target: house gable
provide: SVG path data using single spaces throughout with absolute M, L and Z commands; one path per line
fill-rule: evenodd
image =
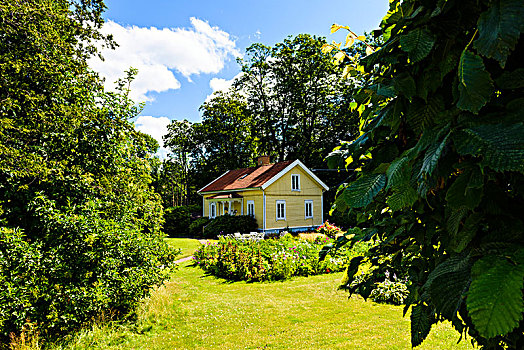
M 299 168 L 311 178 L 315 182 L 326 191 L 330 188 L 325 184 L 310 170 L 299 160 L 296 160 L 288 165 L 282 170 L 261 186 L 263 190 L 266 190 L 267 188 L 287 174 L 293 169 Z
M 324 188 L 300 166 L 296 165 L 294 167 L 289 169 L 265 188 L 263 186 L 263 189 L 266 194 L 279 195 L 298 195 L 302 196 L 307 195 L 319 195 L 323 192 Z M 292 187 L 293 177 L 298 177 L 299 189 L 293 189 Z

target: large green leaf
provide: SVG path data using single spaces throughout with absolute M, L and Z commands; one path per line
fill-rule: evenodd
M 416 201 L 419 197 L 417 191 L 408 184 L 395 189 L 392 195 L 387 198 L 387 203 L 391 210 L 396 211 L 406 207 L 411 207 Z
M 478 213 L 473 213 L 467 218 L 461 231 L 457 234 L 452 235 L 451 243 L 450 241 L 449 246 L 454 252 L 459 253 L 463 251 L 473 239 L 477 233 L 478 228 L 479 224 L 482 219 L 482 215 Z
M 462 230 L 457 234 L 456 233 L 452 235 L 452 239 L 449 245 L 452 250 L 458 253 L 462 252 L 468 245 L 475 236 L 477 232 L 479 224 L 482 220 L 482 216 L 478 213 L 473 213 L 467 218 L 465 222 Z
M 458 108 L 476 113 L 486 104 L 493 92 L 493 83 L 490 75 L 486 70 L 482 58 L 469 51 L 464 50 L 460 58 L 458 70 L 459 87 L 459 92 L 460 96 L 457 105 Z
M 408 73 L 404 73 L 394 78 L 393 83 L 394 87 L 397 92 L 397 93 L 402 94 L 408 98 L 409 99 L 411 99 L 416 93 L 416 85 L 415 81 L 412 76 Z
M 513 71 L 505 71 L 500 77 L 496 79 L 497 86 L 501 89 L 516 89 L 524 87 L 524 68 L 519 68 Z
M 354 182 L 349 185 L 344 191 L 343 196 L 345 201 L 349 207 L 355 208 L 364 207 L 371 203 L 373 199 L 385 185 L 386 181 L 386 174 L 369 174 L 362 176 Z
M 463 297 L 470 282 L 471 261 L 468 255 L 463 254 L 453 256 L 438 265 L 430 274 L 426 283 L 423 288 L 428 291 L 437 312 L 450 321 L 456 316 L 456 312 L 463 301 Z
M 387 188 L 400 187 L 408 183 L 410 179 L 411 173 L 410 169 L 408 165 L 409 160 L 405 157 L 397 159 L 391 163 L 386 172 L 387 178 L 388 179 Z
M 424 174 L 431 175 L 435 169 L 439 159 L 450 135 L 450 133 L 448 133 L 441 142 L 438 142 L 431 145 L 426 152 L 421 169 L 419 175 L 420 177 Z
M 433 47 L 435 43 L 435 39 L 432 33 L 425 29 L 418 28 L 408 32 L 400 38 L 401 49 L 407 53 L 410 60 L 414 63 L 419 61 L 425 58 L 429 53 Z
M 511 258 L 491 255 L 486 256 L 477 261 L 472 268 L 472 281 L 467 298 L 467 309 L 475 327 L 483 337 L 490 338 L 507 333 L 517 327 L 522 319 L 524 310 L 524 301 L 522 293 L 524 281 L 524 251 L 520 249 L 520 252 Z
M 453 235 L 457 234 L 461 222 L 463 218 L 467 215 L 468 211 L 469 210 L 465 207 L 458 207 L 460 208 L 452 209 L 452 210 L 447 221 L 447 229 L 450 234 Z
M 455 135 L 454 141 L 458 154 L 465 155 L 482 156 L 482 160 L 481 165 L 489 167 L 496 171 L 517 171 L 524 172 L 524 124 L 520 123 L 509 125 L 500 124 L 490 125 L 482 125 L 463 130 Z
M 411 316 L 410 314 L 411 324 L 411 343 L 413 348 L 420 345 L 430 332 L 432 324 L 435 322 L 434 314 L 430 307 L 423 304 L 419 304 L 412 307 Z
M 479 36 L 474 45 L 478 52 L 484 56 L 498 60 L 501 66 L 504 67 L 508 56 L 515 47 L 519 38 L 521 32 L 524 31 L 524 2 L 521 0 L 498 0 L 486 11 L 479 16 L 478 24 Z
M 408 124 L 418 133 L 423 131 L 429 126 L 433 124 L 437 119 L 437 117 L 444 107 L 444 103 L 442 99 L 438 94 L 429 98 L 427 102 L 421 101 L 423 100 L 416 99 L 409 105 L 406 117 Z
M 483 192 L 482 187 L 479 187 L 477 180 L 479 171 L 478 169 L 472 170 L 471 169 L 464 172 L 457 177 L 446 193 L 446 200 L 451 208 L 456 209 L 463 207 L 473 210 L 478 206 L 481 200 Z

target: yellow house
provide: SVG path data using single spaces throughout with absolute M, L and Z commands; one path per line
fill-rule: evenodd
M 321 225 L 323 221 L 323 192 L 329 188 L 299 160 L 274 163 L 269 163 L 269 156 L 263 156 L 258 159 L 258 166 L 228 171 L 198 191 L 203 197 L 203 216 L 211 218 L 221 215 L 253 215 L 257 222 L 259 230 L 266 233 L 277 232 L 284 229 L 292 231 L 303 231 Z

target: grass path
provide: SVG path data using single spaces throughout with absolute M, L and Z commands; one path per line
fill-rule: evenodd
M 189 261 L 181 264 L 169 283 L 156 291 L 139 312 L 138 326 L 132 330 L 130 326 L 118 328 L 96 328 L 80 336 L 73 349 L 276 349 L 409 349 L 409 317 L 402 318 L 402 307 L 378 304 L 354 297 L 348 300 L 346 292 L 336 291 L 342 273 L 318 276 L 295 278 L 287 282 L 261 283 L 230 282 L 205 275 Z M 432 329 L 432 333 L 420 349 L 473 349 L 467 340 L 457 345 L 458 335 L 448 324 L 440 324 Z

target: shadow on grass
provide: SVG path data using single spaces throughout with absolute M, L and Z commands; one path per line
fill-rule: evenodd
M 212 273 L 200 270 L 203 275 L 198 278 L 203 279 L 208 278 L 213 279 L 220 284 L 229 285 L 236 283 L 254 284 L 252 285 L 258 284 L 279 283 L 283 283 L 292 280 L 293 278 L 289 279 L 275 280 L 253 281 L 239 280 L 228 280 L 227 278 L 213 275 Z M 194 262 L 183 267 L 187 268 L 198 268 L 200 267 Z M 295 277 L 309 277 L 307 276 L 292 276 Z

